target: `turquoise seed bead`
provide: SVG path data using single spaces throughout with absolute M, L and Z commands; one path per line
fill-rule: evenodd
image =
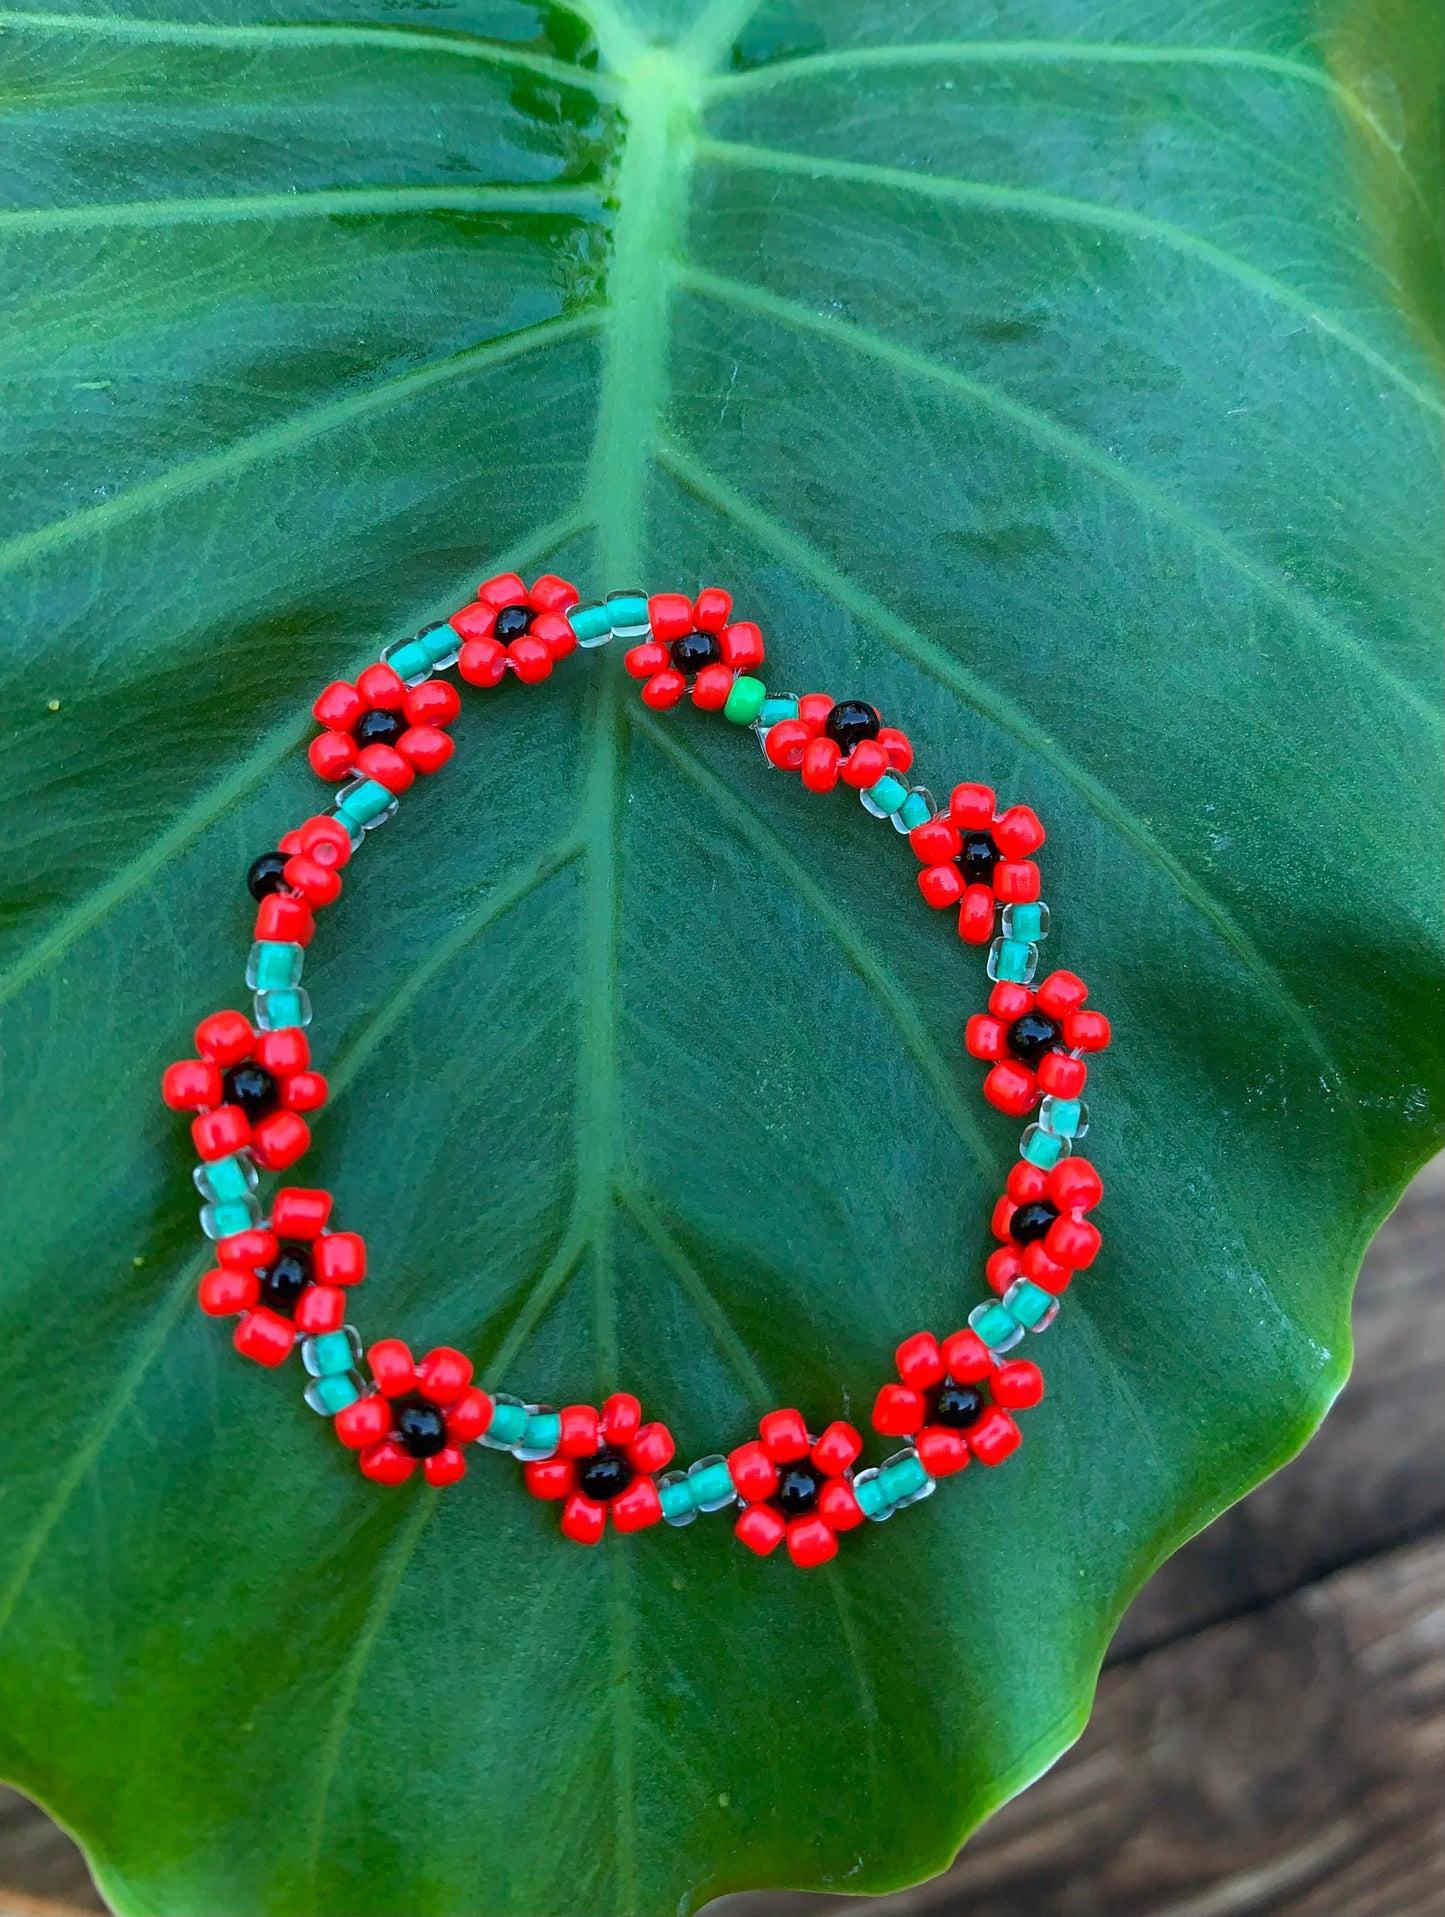
M 695 1503 L 699 1509 L 732 1501 L 736 1492 L 727 1465 L 724 1461 L 706 1466 L 690 1476 L 691 1491 Z
M 918 826 L 929 822 L 932 815 L 928 801 L 921 792 L 914 791 L 908 794 L 898 812 L 898 818 L 907 830 L 911 831 Z
M 392 651 L 386 662 L 408 683 L 430 672 L 433 662 L 429 649 L 418 640 L 412 640 Z
M 603 604 L 575 605 L 566 615 L 580 645 L 589 646 L 611 637 L 612 627 L 607 607 Z
M 697 1512 L 692 1486 L 688 1478 L 684 1475 L 660 1487 L 659 1494 L 664 1520 L 674 1524 Z
M 525 1422 L 521 1443 L 525 1451 L 550 1454 L 555 1452 L 561 1436 L 561 1422 L 559 1414 L 553 1412 L 530 1415 Z
M 895 1463 L 882 1468 L 878 1480 L 889 1502 L 896 1504 L 911 1497 L 924 1488 L 928 1477 L 926 1470 L 916 1453 L 912 1453 Z
M 245 1165 L 238 1157 L 232 1156 L 211 1162 L 206 1167 L 206 1175 L 212 1197 L 218 1204 L 243 1198 L 253 1189 Z
M 870 1478 L 855 1480 L 853 1487 L 855 1499 L 867 1518 L 874 1519 L 890 1504 L 880 1476 L 876 1474 Z
M 1028 1329 L 1041 1328 L 1044 1320 L 1051 1318 L 1057 1309 L 1057 1299 L 1027 1278 L 1021 1278 L 1008 1288 L 1005 1310 Z
M 248 1196 L 204 1207 L 202 1213 L 203 1230 L 214 1239 L 228 1237 L 250 1229 L 260 1215 L 260 1209 L 255 1199 Z
M 258 994 L 255 1002 L 258 1025 L 264 1030 L 278 1030 L 307 1026 L 310 1022 L 310 1009 L 307 994 L 299 989 L 281 989 Z
M 428 665 L 433 667 L 455 658 L 463 642 L 461 637 L 449 622 L 443 622 L 415 636 L 406 649 L 413 645 L 422 647 L 427 657 Z M 388 661 L 397 671 L 396 656 Z
M 247 973 L 247 984 L 257 991 L 288 989 L 300 983 L 304 962 L 304 950 L 297 944 L 258 940 L 253 946 Z
M 739 725 L 750 725 L 756 720 L 766 704 L 766 689 L 763 681 L 741 674 L 734 682 L 723 710 L 725 718 Z
M 1064 1140 L 1035 1125 L 1029 1131 L 1021 1145 L 1020 1156 L 1045 1171 L 1051 1170 L 1064 1156 Z
M 494 1402 L 493 1416 L 485 1435 L 499 1448 L 509 1448 L 521 1442 L 529 1420 L 525 1407 L 502 1402 Z
M 1077 1135 L 1083 1116 L 1083 1106 L 1080 1100 L 1051 1098 L 1048 1102 L 1048 1129 L 1062 1138 L 1072 1138 Z
M 374 780 L 364 780 L 338 804 L 337 811 L 344 811 L 360 825 L 364 826 L 387 811 L 394 802 L 395 795 Z
M 890 773 L 885 775 L 867 790 L 867 796 L 881 814 L 888 816 L 900 810 L 908 797 L 908 791 L 902 782 Z
M 759 721 L 764 728 L 768 728 L 784 720 L 796 718 L 798 713 L 798 701 L 794 698 L 769 697 L 765 699 L 758 716 Z
M 1012 939 L 1000 939 L 995 975 L 997 980 L 1020 983 L 1027 982 L 1033 961 L 1032 944 Z
M 619 595 L 609 597 L 605 605 L 611 631 L 618 636 L 628 636 L 649 627 L 648 603 L 645 596 Z
M 1035 942 L 1046 936 L 1043 909 L 1039 903 L 1013 904 L 1010 916 L 1010 939 L 1026 944 Z
M 968 1322 L 970 1327 L 982 1341 L 994 1351 L 1008 1350 L 1024 1336 L 1024 1329 L 999 1300 L 981 1303 L 970 1312 Z
M 307 1353 L 309 1361 L 307 1367 L 317 1377 L 345 1374 L 353 1367 L 354 1355 L 350 1340 L 344 1330 L 316 1335 L 308 1342 Z
M 328 1373 L 314 1379 L 306 1391 L 307 1402 L 322 1415 L 332 1415 L 359 1399 L 361 1391 L 352 1372 L 348 1370 L 341 1373 Z

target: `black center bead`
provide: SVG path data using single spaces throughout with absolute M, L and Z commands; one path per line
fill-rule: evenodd
M 626 1489 L 634 1474 L 622 1452 L 612 1447 L 604 1447 L 591 1457 L 581 1462 L 578 1475 L 579 1487 L 587 1497 L 599 1502 L 606 1502 L 616 1497 Z
M 523 636 L 529 631 L 534 615 L 530 609 L 521 605 L 512 605 L 498 612 L 494 627 L 494 637 L 503 644 L 507 644 Z
M 397 1400 L 393 1405 L 393 1429 L 397 1440 L 408 1454 L 415 1458 L 423 1459 L 437 1455 L 449 1442 L 444 1415 L 438 1408 L 419 1396 L 414 1395 Z
M 271 1308 L 284 1314 L 288 1313 L 311 1281 L 313 1272 L 312 1256 L 309 1248 L 303 1245 L 283 1244 L 278 1257 L 262 1277 L 260 1287 L 262 1301 Z
M 1036 1067 L 1044 1056 L 1058 1045 L 1062 1036 L 1062 1029 L 1055 1021 L 1036 1011 L 1032 1011 L 1015 1020 L 1008 1029 L 1007 1040 L 1011 1053 L 1030 1067 Z
M 982 831 L 964 834 L 963 845 L 957 861 L 968 884 L 991 884 L 994 870 L 1001 856 L 990 834 Z
M 819 1493 L 825 1481 L 825 1475 L 810 1460 L 804 1459 L 781 1466 L 779 1470 L 778 1505 L 786 1516 L 800 1516 L 812 1512 L 816 1507 Z
M 717 636 L 711 633 L 695 631 L 672 641 L 670 649 L 673 666 L 685 675 L 690 676 L 707 666 L 719 662 L 722 656 L 721 646 Z
M 240 1105 L 249 1120 L 256 1121 L 275 1109 L 279 1100 L 279 1088 L 272 1074 L 259 1065 L 248 1062 L 230 1068 L 223 1076 L 223 1095 L 226 1103 Z
M 278 850 L 264 853 L 254 860 L 248 870 L 246 881 L 247 887 L 253 898 L 259 901 L 281 889 L 284 883 L 283 874 L 288 856 Z
M 359 747 L 378 745 L 394 746 L 408 728 L 407 722 L 401 713 L 384 709 L 377 709 L 367 712 L 354 728 L 354 736 Z
M 929 1422 L 955 1429 L 966 1429 L 978 1421 L 985 1409 L 985 1398 L 975 1387 L 947 1382 L 932 1394 Z
M 1060 1214 L 1057 1208 L 1048 1202 L 1038 1201 L 1019 1206 L 1012 1216 L 1009 1226 L 1011 1236 L 1017 1243 L 1026 1244 L 1043 1238 Z
M 876 739 L 880 729 L 880 717 L 876 710 L 862 701 L 846 700 L 833 705 L 825 723 L 825 732 L 840 748 L 845 755 L 861 742 Z

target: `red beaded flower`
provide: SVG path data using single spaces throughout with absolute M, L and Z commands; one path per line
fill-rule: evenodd
M 732 596 L 721 588 L 708 587 L 693 600 L 680 593 L 656 594 L 647 601 L 651 638 L 627 650 L 624 663 L 629 675 L 644 681 L 641 694 L 644 703 L 654 710 L 666 710 L 676 705 L 690 686 L 693 703 L 701 710 L 721 710 L 728 700 L 736 675 L 761 666 L 765 655 L 761 630 L 749 621 L 730 623 Z
M 328 686 L 313 704 L 313 715 L 326 729 L 312 741 L 307 754 L 313 769 L 323 778 L 337 782 L 360 773 L 399 795 L 410 787 L 417 771 L 433 773 L 450 759 L 455 744 L 442 729 L 457 717 L 461 704 L 455 688 L 442 679 L 429 679 L 409 689 L 391 666 L 380 662 L 365 669 L 354 684 L 339 680 Z
M 965 1328 L 939 1344 L 929 1332 L 917 1333 L 897 1348 L 896 1360 L 902 1384 L 882 1386 L 875 1402 L 872 1424 L 881 1434 L 912 1438 L 925 1469 L 935 1478 L 964 1469 L 972 1455 L 988 1466 L 998 1464 L 1016 1449 L 1022 1437 L 1009 1411 L 1038 1404 L 1043 1394 L 1042 1373 L 1028 1360 L 996 1365 L 992 1352 L 974 1332 Z
M 1015 1117 L 1029 1112 L 1045 1094 L 1069 1100 L 1081 1095 L 1087 1076 L 1087 1065 L 1073 1051 L 1100 1051 L 1110 1044 L 1109 1020 L 1099 1012 L 1081 1010 L 1089 992 L 1084 982 L 1071 972 L 1055 971 L 1036 988 L 999 980 L 991 992 L 988 1013 L 971 1016 L 965 1030 L 965 1047 L 972 1056 L 993 1063 L 982 1088 L 991 1105 Z
M 578 638 L 565 614 L 580 598 L 577 588 L 555 575 L 540 575 L 529 591 L 520 576 L 511 572 L 485 581 L 478 589 L 477 600 L 452 616 L 449 622 L 463 640 L 457 667 L 463 680 L 482 687 L 496 687 L 509 669 L 525 684 L 539 683 L 550 675 L 554 664 L 575 650 Z
M 808 694 L 797 700 L 798 717 L 781 720 L 768 728 L 763 744 L 769 762 L 783 770 L 799 770 L 805 788 L 820 793 L 832 790 L 840 779 L 856 789 L 867 790 L 889 771 L 907 771 L 913 763 L 912 745 L 899 729 L 882 725 L 876 709 L 859 700 L 834 701 L 828 694 Z
M 305 1032 L 298 1027 L 258 1033 L 241 1013 L 225 1010 L 203 1020 L 194 1033 L 199 1058 L 174 1062 L 163 1075 L 162 1096 L 168 1107 L 196 1112 L 191 1128 L 197 1152 L 205 1162 L 224 1158 L 245 1148 L 261 1169 L 280 1171 L 297 1160 L 310 1145 L 310 1132 L 300 1113 L 321 1107 L 328 1093 L 325 1077 L 309 1069 L 309 1048 Z
M 471 1385 L 472 1363 L 462 1352 L 439 1346 L 416 1364 L 405 1342 L 387 1338 L 370 1347 L 367 1358 L 377 1390 L 338 1411 L 334 1420 L 337 1436 L 346 1447 L 358 1451 L 361 1472 L 380 1484 L 400 1484 L 412 1476 L 419 1462 L 430 1485 L 443 1486 L 463 1478 L 467 1467 L 461 1447 L 482 1435 L 491 1421 L 493 1406 L 487 1392 Z
M 326 1334 L 343 1328 L 346 1312 L 346 1288 L 363 1281 L 366 1267 L 365 1243 L 358 1233 L 328 1231 L 333 1195 L 322 1189 L 283 1187 L 274 1194 L 269 1222 L 218 1240 L 216 1247 L 218 1266 L 205 1274 L 199 1284 L 199 1304 L 211 1316 L 242 1314 L 233 1339 L 238 1352 L 266 1366 L 279 1365 L 288 1355 L 297 1336 Z
M 924 866 L 917 879 L 926 900 L 937 909 L 960 903 L 959 933 L 969 943 L 984 944 L 993 937 L 995 902 L 1024 904 L 1040 898 L 1040 871 L 1028 855 L 1044 843 L 1046 834 L 1036 814 L 1026 805 L 1016 805 L 999 815 L 994 790 L 981 784 L 965 783 L 952 790 L 947 818 L 942 816 L 913 829 L 909 836 L 912 847 Z
M 663 1513 L 654 1475 L 671 1461 L 676 1446 L 667 1427 L 660 1422 L 643 1423 L 640 1401 L 627 1392 L 609 1395 L 600 1414 L 590 1405 L 565 1406 L 559 1414 L 562 1432 L 554 1455 L 524 1464 L 526 1488 L 539 1499 L 565 1499 L 560 1526 L 563 1534 L 581 1544 L 594 1545 L 601 1540 L 609 1515 L 618 1532 L 632 1532 L 658 1522 Z
M 1074 1272 L 1090 1265 L 1102 1244 L 1101 1233 L 1084 1215 L 1101 1201 L 1104 1187 L 1095 1167 L 1079 1157 L 1063 1159 L 1047 1173 L 1027 1161 L 1018 1161 L 1008 1176 L 1006 1194 L 996 1204 L 991 1223 L 994 1235 L 1004 1243 L 987 1261 L 989 1285 L 1002 1296 L 1020 1275 L 1056 1295 L 1066 1289 Z
M 865 1518 L 851 1487 L 851 1467 L 862 1450 L 862 1438 L 850 1424 L 836 1420 L 814 1441 L 799 1411 L 787 1409 L 766 1414 L 759 1422 L 760 1439 L 740 1446 L 727 1457 L 729 1472 L 745 1507 L 734 1526 L 737 1537 L 760 1556 L 770 1554 L 785 1537 L 789 1555 L 801 1569 L 820 1564 L 837 1555 L 836 1533 L 852 1529 Z

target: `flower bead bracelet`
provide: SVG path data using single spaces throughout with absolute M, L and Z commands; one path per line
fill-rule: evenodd
M 162 1080 L 165 1103 L 192 1116 L 202 1226 L 217 1259 L 198 1287 L 205 1313 L 236 1318 L 234 1348 L 265 1367 L 281 1367 L 299 1343 L 307 1405 L 326 1418 L 372 1482 L 450 1484 L 465 1476 L 468 1445 L 512 1453 L 533 1496 L 561 1503 L 561 1532 L 578 1543 L 597 1544 L 609 1522 L 622 1533 L 738 1507 L 735 1536 L 760 1556 L 784 1546 L 800 1568 L 833 1558 L 840 1534 L 919 1502 L 972 1461 L 997 1466 L 1021 1443 L 1015 1415 L 1043 1397 L 1039 1367 L 1011 1352 L 1052 1323 L 1073 1274 L 1093 1263 L 1102 1241 L 1089 1216 L 1104 1195 L 1098 1172 L 1074 1151 L 1087 1129 L 1087 1056 L 1108 1046 L 1111 1031 L 1077 975 L 1059 970 L 1033 983 L 1050 919 L 1035 858 L 1046 832 L 1028 805 L 1000 808 L 989 786 L 959 783 L 943 809 L 909 778 L 914 754 L 906 736 L 863 700 L 770 694 L 761 676 L 765 645 L 757 623 L 733 619 L 730 594 L 617 592 L 586 606 L 566 580 L 490 578 L 455 616 L 390 647 L 354 681 L 330 684 L 312 707 L 321 729 L 308 749 L 314 771 L 339 787 L 332 802 L 252 862 L 246 882 L 259 907 L 246 977 L 253 1015 L 223 1009 L 200 1021 L 193 1057 L 170 1065 Z M 989 1000 L 964 1029 L 966 1052 L 988 1065 L 982 1093 L 1002 1113 L 1030 1120 L 991 1223 L 998 1245 L 984 1267 L 990 1294 L 945 1339 L 920 1330 L 896 1348 L 897 1381 L 881 1384 L 871 1413 L 875 1432 L 903 1445 L 880 1463 L 860 1469 L 864 1438 L 841 1418 L 815 1432 L 796 1408 L 766 1412 L 753 1439 L 676 1468 L 672 1435 L 628 1392 L 559 1408 L 479 1386 L 464 1352 L 440 1346 L 418 1359 L 395 1337 L 365 1344 L 348 1320 L 348 1298 L 368 1272 L 363 1237 L 335 1227 L 331 1192 L 286 1184 L 262 1205 L 259 1176 L 290 1170 L 311 1146 L 307 1115 L 325 1104 L 327 1081 L 311 1065 L 303 967 L 319 911 L 337 902 L 347 864 L 416 782 L 449 762 L 461 699 L 445 670 L 477 688 L 541 684 L 570 653 L 624 640 L 626 668 L 655 712 L 690 703 L 756 735 L 770 766 L 797 773 L 814 794 L 851 786 L 867 810 L 909 839 L 922 897 L 937 909 L 957 905 L 961 940 L 988 949 Z

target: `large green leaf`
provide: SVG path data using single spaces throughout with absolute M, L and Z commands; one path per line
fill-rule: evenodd
M 174 1912 L 671 1911 L 747 1884 L 885 1888 L 929 1871 L 1078 1732 L 1110 1626 L 1152 1565 L 1304 1440 L 1347 1370 L 1349 1287 L 1365 1237 L 1434 1140 L 1438 1098 L 1437 369 L 1429 309 L 1435 177 L 1424 10 L 1237 0 L 1163 10 L 1136 0 L 723 0 L 573 16 L 512 1 L 151 9 L 4 15 L 7 490 L 3 915 L 5 1479 L 0 1521 L 3 1766 L 79 1832 L 119 1909 Z M 1093 1093 L 1108 1249 L 1042 1345 L 1052 1389 L 1018 1458 L 860 1536 L 819 1575 L 744 1554 L 723 1518 L 578 1551 L 494 1457 L 445 1496 L 368 1487 L 282 1377 L 240 1364 L 191 1299 L 201 1265 L 184 1128 L 157 1106 L 157 1074 L 205 1011 L 243 1002 L 244 863 L 317 802 L 299 746 L 312 693 L 503 565 L 547 562 L 591 589 L 725 580 L 766 623 L 777 682 L 871 696 L 910 728 L 932 785 L 983 776 L 1048 819 L 1049 959 L 1084 970 L 1118 1033 Z M 474 1348 L 486 1378 L 560 1400 L 634 1384 L 691 1455 L 740 1441 L 772 1403 L 862 1416 L 900 1335 L 955 1326 L 979 1295 L 988 1220 L 1018 1129 L 985 1107 L 957 1034 L 986 991 L 978 956 L 917 898 L 907 849 L 844 794 L 822 804 L 703 714 L 645 717 L 613 656 L 586 654 L 543 689 L 474 697 L 456 763 L 371 843 L 311 955 L 316 1043 L 337 1090 L 310 1162 L 373 1248 L 361 1327 Z

